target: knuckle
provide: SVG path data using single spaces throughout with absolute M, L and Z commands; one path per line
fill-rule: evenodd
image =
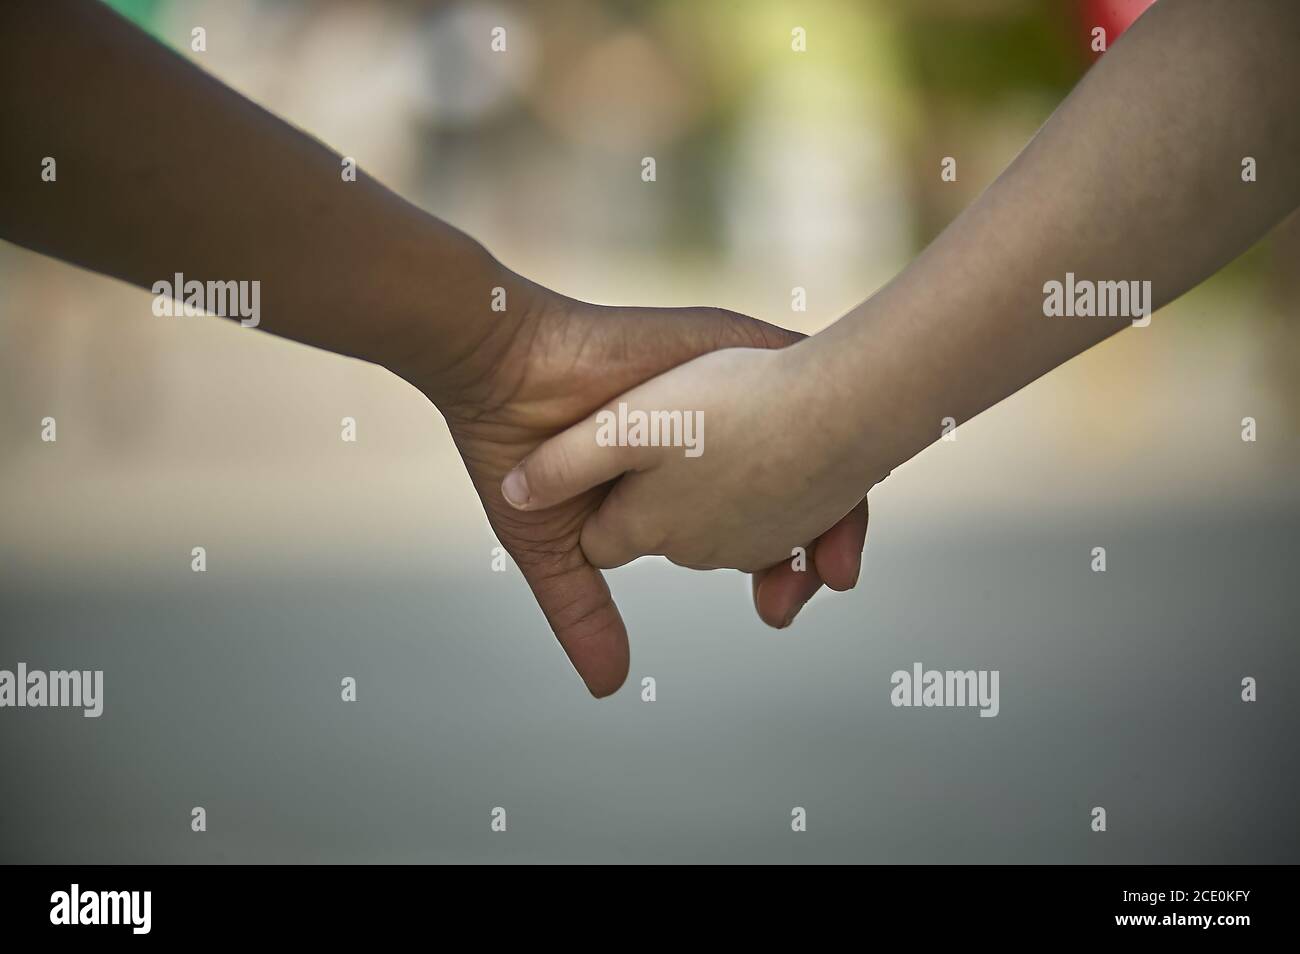
M 581 546 L 588 560 L 595 566 L 602 569 L 608 569 L 618 565 L 616 538 L 612 535 L 597 521 L 593 520 L 584 525 L 581 535 Z
M 625 519 L 624 535 L 639 555 L 656 554 L 665 553 L 668 549 L 668 533 L 662 523 L 647 517 L 638 512 L 634 513 Z
M 532 460 L 528 475 L 530 487 L 534 493 L 550 494 L 562 487 L 571 471 L 571 460 L 567 448 L 561 443 L 557 442 L 542 453 L 535 456 Z

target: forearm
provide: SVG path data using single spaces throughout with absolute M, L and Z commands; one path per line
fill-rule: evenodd
M 18 0 L 0 8 L 0 236 L 21 245 L 148 288 L 179 273 L 187 280 L 260 282 L 260 328 L 329 350 L 384 363 L 400 363 L 410 340 L 435 341 L 440 354 L 418 358 L 452 365 L 483 334 L 472 317 L 485 311 L 502 269 L 477 243 L 413 207 L 362 173 L 345 182 L 341 156 L 237 94 L 96 2 Z M 54 182 L 41 178 L 46 156 L 56 161 Z
M 1225 5 L 1214 0 L 1166 0 L 1150 10 L 1097 64 L 1012 165 L 896 280 L 830 329 L 801 346 L 821 381 L 836 381 L 835 409 L 850 426 L 873 480 L 938 439 L 944 417 L 962 423 L 1131 322 L 1128 317 L 1045 317 L 1045 283 L 1066 281 L 1067 273 L 1091 281 L 1150 281 L 1152 310 L 1177 297 L 1242 252 L 1300 203 L 1300 118 L 1292 103 L 1300 82 L 1300 7 L 1286 0 L 1253 0 Z M 1255 158 L 1259 181 L 1242 181 L 1243 157 Z

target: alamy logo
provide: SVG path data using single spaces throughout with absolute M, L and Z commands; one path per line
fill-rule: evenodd
M 1118 317 L 1131 318 L 1133 327 L 1144 327 L 1150 324 L 1152 298 L 1150 281 L 1106 281 L 1076 280 L 1073 272 L 1066 272 L 1065 283 L 1051 279 L 1043 285 L 1044 300 L 1043 314 L 1048 317 Z
M 29 671 L 25 663 L 19 662 L 16 671 L 0 670 L 0 707 L 82 707 L 84 717 L 97 719 L 103 712 L 103 671 Z
M 891 677 L 891 703 L 896 707 L 980 707 L 980 717 L 996 717 L 1000 711 L 999 694 L 1000 670 L 939 671 L 923 669 L 921 662 L 913 663 L 912 671 L 896 670 Z
M 629 410 L 627 403 L 619 402 L 617 413 L 607 409 L 596 414 L 598 426 L 596 441 L 600 447 L 619 446 L 683 447 L 687 458 L 700 457 L 704 448 L 704 431 L 703 411 L 655 411 Z
M 149 934 L 151 927 L 151 891 L 81 891 L 78 884 L 73 883 L 68 891 L 56 891 L 51 896 L 50 922 L 54 925 L 130 925 L 135 935 Z
M 159 317 L 194 317 L 202 314 L 239 319 L 243 327 L 256 327 L 260 322 L 260 281 L 211 281 L 185 280 L 183 273 L 174 273 L 173 281 L 161 280 L 154 283 L 151 289 L 154 294 L 152 313 Z

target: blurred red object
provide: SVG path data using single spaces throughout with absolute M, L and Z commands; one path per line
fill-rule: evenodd
M 1080 4 L 1082 17 L 1086 28 L 1083 32 L 1082 41 L 1085 47 L 1094 59 L 1100 56 L 1100 52 L 1093 49 L 1093 38 L 1092 31 L 1094 27 L 1101 27 L 1105 30 L 1106 45 L 1108 49 L 1130 25 L 1147 9 L 1154 4 L 1157 0 L 1081 0 Z

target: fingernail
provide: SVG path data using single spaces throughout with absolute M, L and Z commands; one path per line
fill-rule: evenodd
M 526 477 L 521 467 L 516 467 L 507 474 L 502 483 L 502 492 L 507 502 L 517 509 L 524 509 L 529 504 L 530 494 Z

